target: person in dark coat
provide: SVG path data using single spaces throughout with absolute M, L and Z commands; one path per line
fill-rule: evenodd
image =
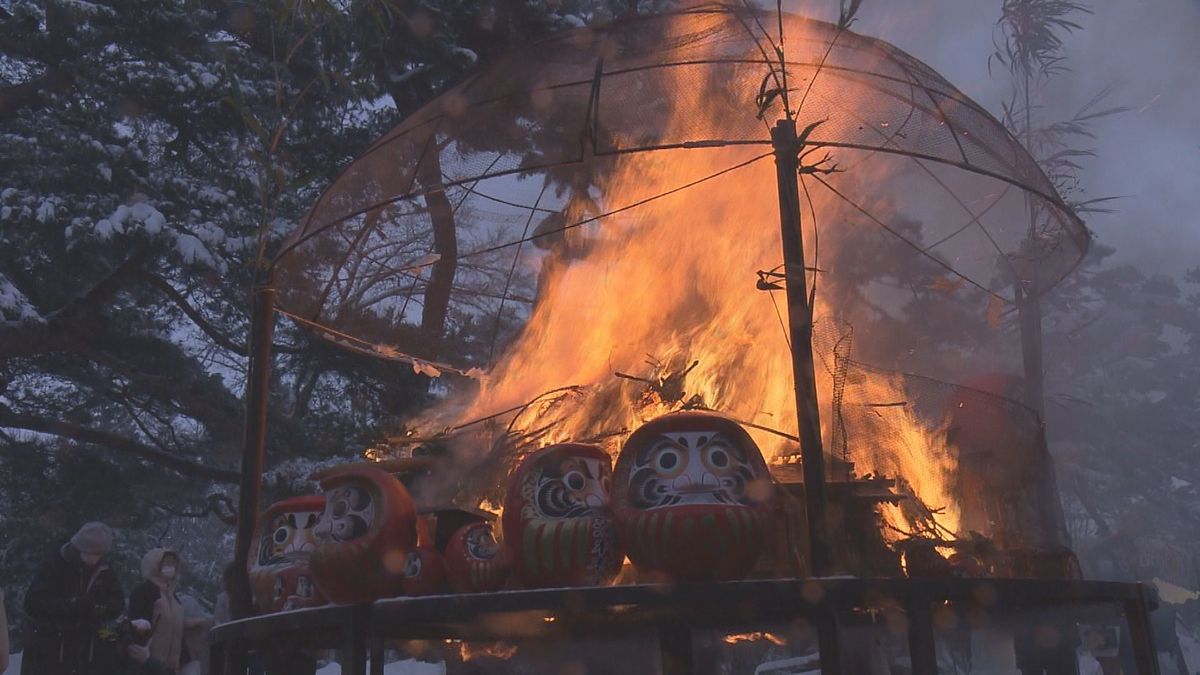
M 116 619 L 124 611 L 125 599 L 118 577 L 103 561 L 113 543 L 113 531 L 101 522 L 88 522 L 59 550 L 51 554 L 38 570 L 25 596 L 26 633 L 21 675 L 111 675 L 118 666 L 117 645 L 99 635 L 103 625 Z

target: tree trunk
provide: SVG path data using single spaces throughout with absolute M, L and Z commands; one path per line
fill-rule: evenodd
M 433 233 L 433 251 L 441 258 L 431 266 L 430 278 L 424 298 L 421 327 L 435 343 L 443 336 L 457 264 L 458 249 L 454 210 L 445 191 L 440 189 L 426 194 L 424 198 L 430 216 Z M 424 187 L 440 185 L 442 180 L 440 163 L 435 143 L 423 159 L 418 182 Z

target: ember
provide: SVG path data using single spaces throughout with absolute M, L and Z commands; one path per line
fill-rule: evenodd
M 736 644 L 742 642 L 756 642 L 765 640 L 777 646 L 782 646 L 787 644 L 786 640 L 770 632 L 750 632 L 746 633 L 730 634 L 724 636 L 723 641 L 727 644 Z
M 486 657 L 501 660 L 510 660 L 518 651 L 518 646 L 503 642 L 476 643 L 464 641 L 459 643 L 460 658 L 465 662 L 474 660 L 482 657 Z

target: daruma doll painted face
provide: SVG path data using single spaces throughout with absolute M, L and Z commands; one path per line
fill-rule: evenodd
M 490 592 L 500 590 L 508 579 L 510 569 L 501 547 L 495 538 L 491 522 L 474 522 L 460 527 L 451 537 L 447 544 L 444 557 L 447 579 L 452 590 L 459 593 L 469 593 Z
M 319 544 L 310 561 L 317 586 L 332 602 L 343 604 L 368 602 L 401 594 L 409 552 L 416 548 L 416 514 L 411 498 L 403 485 L 390 474 L 374 467 L 354 467 L 331 475 L 320 481 L 326 497 L 326 505 L 316 528 Z
M 751 570 L 761 553 L 774 492 L 768 468 L 756 444 L 739 424 L 714 413 L 687 411 L 662 416 L 643 425 L 628 438 L 617 459 L 613 482 L 613 507 L 625 551 L 639 572 L 671 581 L 709 581 L 741 579 Z
M 599 585 L 608 584 L 620 570 L 624 555 L 619 546 L 610 505 L 611 460 L 603 450 L 594 446 L 578 444 L 561 444 L 547 447 L 528 456 L 515 471 L 509 483 L 502 521 L 505 548 L 518 578 L 526 588 Z
M 260 518 L 253 540 L 255 544 L 249 568 L 253 599 L 256 611 L 264 613 L 325 604 L 325 598 L 313 588 L 309 560 L 316 546 L 315 526 L 325 506 L 324 496 L 311 495 L 292 498 L 275 503 Z

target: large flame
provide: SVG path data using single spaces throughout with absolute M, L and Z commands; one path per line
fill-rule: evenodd
M 765 428 L 796 436 L 797 424 L 784 292 L 756 289 L 757 272 L 782 269 L 776 170 L 770 155 L 743 167 L 570 232 L 548 252 L 525 256 L 526 271 L 537 276 L 539 292 L 527 324 L 469 400 L 451 400 L 424 421 L 445 427 L 518 406 L 567 384 L 585 386 L 587 394 L 529 409 L 522 426 L 544 430 L 535 443 L 620 437 L 646 420 L 692 401 L 744 421 L 769 460 L 799 452 L 796 442 Z M 598 179 L 587 207 L 606 211 L 643 200 L 763 155 L 769 148 L 759 146 L 640 153 L 623 157 L 613 172 Z M 903 478 L 923 502 L 936 507 L 951 506 L 937 518 L 950 531 L 958 527 L 950 492 L 952 465 L 940 430 L 925 428 L 906 408 L 888 409 L 889 422 L 904 430 L 889 447 L 863 448 L 868 463 L 855 470 Z M 848 210 L 825 190 L 811 189 L 803 193 L 807 264 L 818 269 L 856 254 L 845 247 Z M 711 88 L 664 80 L 662 91 L 673 92 L 674 126 L 694 125 L 712 106 L 706 104 Z M 817 284 L 815 313 L 819 322 L 854 323 L 860 310 L 838 299 L 849 296 L 818 271 L 808 275 Z M 826 439 L 830 437 L 832 377 L 827 355 L 818 354 L 816 373 Z M 855 181 L 867 195 L 872 182 L 889 178 L 866 161 L 839 177 L 843 186 Z M 880 375 L 868 383 L 874 399 L 904 400 L 899 381 Z M 614 374 L 620 372 L 654 380 L 680 374 L 694 364 L 677 388 L 670 381 L 658 388 Z M 898 509 L 885 515 L 900 529 L 914 526 Z M 761 74 L 748 72 L 741 86 L 756 90 Z M 586 213 L 567 212 L 568 221 Z

